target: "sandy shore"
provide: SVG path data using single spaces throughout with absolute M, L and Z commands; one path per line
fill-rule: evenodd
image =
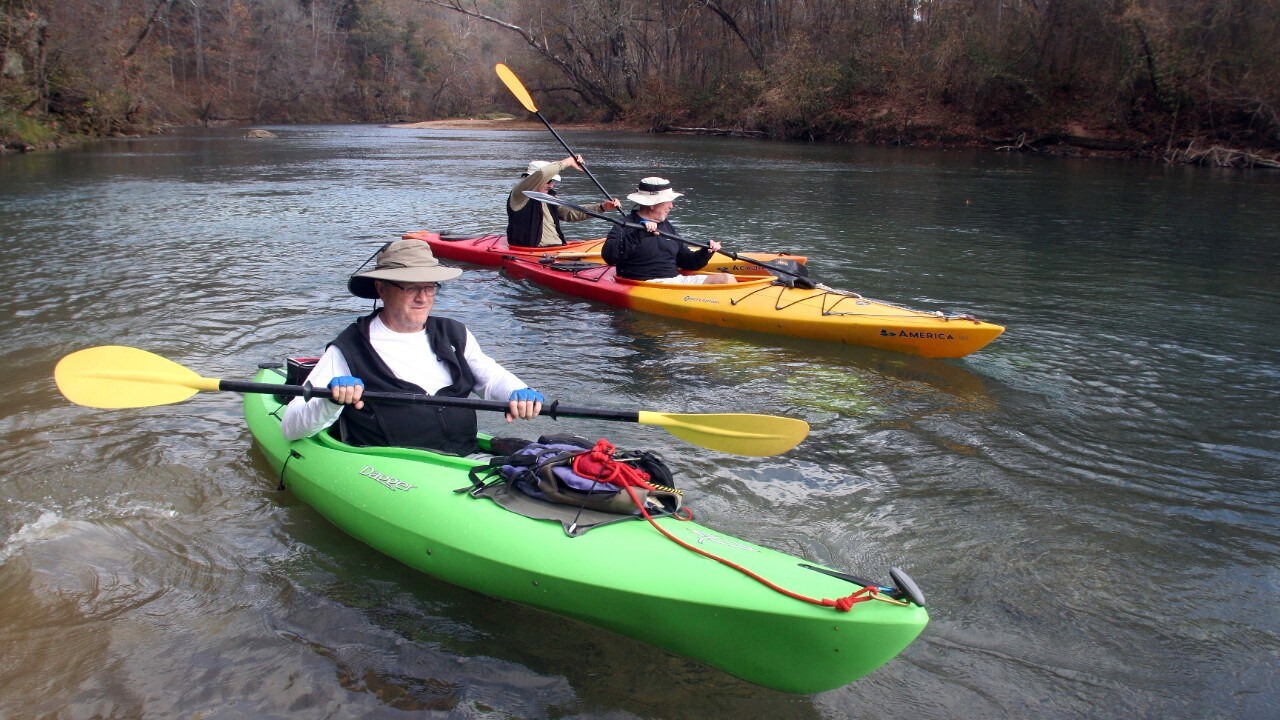
M 459 118 L 427 121 L 412 123 L 401 123 L 388 125 L 388 127 L 411 129 L 452 129 L 533 130 L 545 132 L 546 128 L 540 121 L 512 118 L 480 119 Z M 581 130 L 612 130 L 623 131 L 629 129 L 618 126 L 593 123 L 557 123 L 553 127 Z

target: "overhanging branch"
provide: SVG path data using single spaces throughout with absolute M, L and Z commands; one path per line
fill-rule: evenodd
M 604 84 L 591 78 L 579 65 L 570 61 L 553 51 L 551 43 L 545 34 L 490 15 L 481 11 L 475 1 L 467 2 L 463 0 L 417 0 L 420 2 L 449 10 L 495 25 L 518 35 L 541 56 L 556 66 L 569 78 L 577 92 L 614 113 L 620 113 L 623 107 Z M 565 37 L 558 37 L 557 42 L 572 48 Z

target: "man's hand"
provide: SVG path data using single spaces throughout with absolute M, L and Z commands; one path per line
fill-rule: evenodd
M 529 388 L 524 388 L 512 391 L 509 397 L 509 404 L 506 416 L 507 421 L 511 422 L 517 419 L 529 420 L 537 416 L 540 412 L 545 399 L 541 393 Z
M 331 392 L 330 402 L 341 405 L 352 405 L 358 410 L 363 408 L 363 402 L 361 398 L 363 390 L 363 382 L 359 378 L 348 375 L 333 377 L 328 386 Z

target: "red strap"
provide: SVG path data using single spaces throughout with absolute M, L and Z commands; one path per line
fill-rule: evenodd
M 874 599 L 879 590 L 874 586 L 866 586 L 845 597 L 837 599 L 815 599 L 783 588 L 742 566 L 687 543 L 671 534 L 654 520 L 639 500 L 630 486 L 624 487 L 645 518 L 651 525 L 666 537 L 684 548 L 734 569 L 748 576 L 775 591 L 792 598 L 812 604 L 827 607 L 832 607 L 841 612 L 849 612 L 854 604 Z
M 854 604 L 873 599 L 878 592 L 875 586 L 864 587 L 846 597 L 835 599 L 815 599 L 787 590 L 735 563 L 680 540 L 656 523 L 632 489 L 638 487 L 653 490 L 648 474 L 630 465 L 613 460 L 614 446 L 602 437 L 592 450 L 573 458 L 573 470 L 581 476 L 598 480 L 624 488 L 645 519 L 656 529 L 670 540 L 689 550 L 739 571 L 775 591 L 798 600 L 825 607 L 832 607 L 841 612 L 849 612 Z

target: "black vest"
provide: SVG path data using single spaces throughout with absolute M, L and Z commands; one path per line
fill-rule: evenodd
M 506 233 L 508 246 L 535 247 L 542 245 L 543 221 L 543 203 L 530 198 L 519 211 L 512 211 L 509 199 L 506 205 L 508 220 Z M 548 208 L 561 244 L 565 243 L 565 237 L 560 225 L 558 214 L 554 207 Z
M 463 456 L 478 451 L 476 411 L 465 408 L 451 408 L 403 402 L 366 402 L 360 411 L 348 405 L 329 431 L 339 440 L 355 446 L 397 446 L 423 448 Z M 369 324 L 378 311 L 370 315 L 362 317 L 345 329 L 332 344 L 341 350 L 353 376 L 360 378 L 367 390 L 422 394 L 426 391 L 417 385 L 397 378 L 373 348 L 369 340 Z M 464 357 L 467 330 L 462 323 L 451 319 L 432 316 L 427 319 L 425 331 L 435 356 L 449 367 L 452 384 L 439 390 L 435 395 L 449 397 L 468 397 L 475 385 L 474 376 Z
M 655 236 L 639 226 L 647 221 L 634 210 L 625 220 L 632 226 L 614 225 L 601 249 L 603 261 L 615 266 L 618 277 L 642 281 L 677 276 L 680 270 L 699 270 L 706 266 L 713 254 L 707 247 L 696 251 L 690 250 L 687 244 L 664 236 Z M 678 235 L 670 222 L 665 220 L 658 224 L 658 230 L 669 235 Z

